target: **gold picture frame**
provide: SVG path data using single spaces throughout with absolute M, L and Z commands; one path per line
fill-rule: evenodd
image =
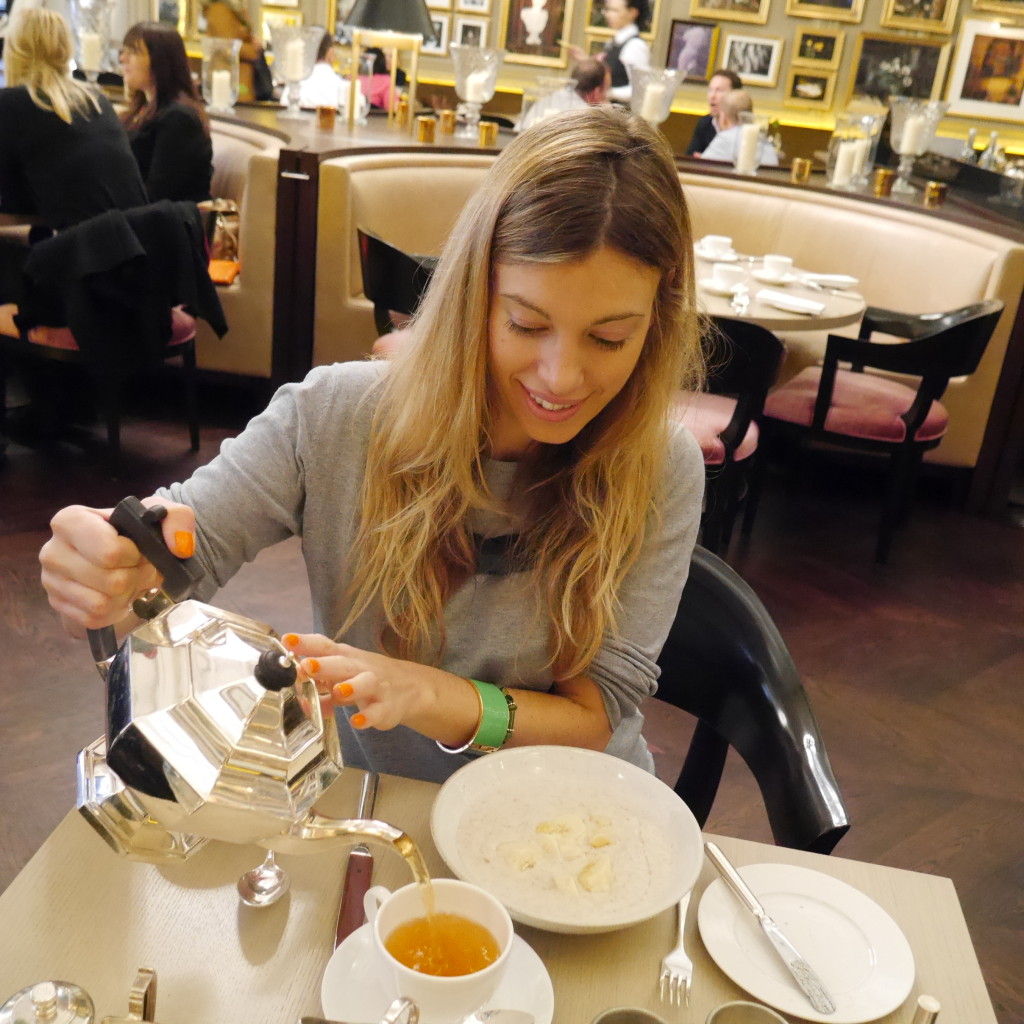
M 922 36 L 908 36 L 868 32 L 858 34 L 846 98 L 847 105 L 855 95 L 884 96 L 894 95 L 936 101 L 942 96 L 951 49 L 951 41 Z
M 909 0 L 886 0 L 879 25 L 884 28 L 903 29 L 945 34 L 951 34 L 954 28 L 959 0 L 933 0 L 931 17 L 906 12 L 910 6 Z M 1024 2 L 1018 5 L 1020 13 L 1024 13 Z
M 719 60 L 721 66 L 740 75 L 744 86 L 776 87 L 778 80 L 784 44 L 783 38 L 748 35 L 730 32 L 725 35 Z
M 822 71 L 839 71 L 845 38 L 845 32 L 841 30 L 822 29 L 816 28 L 799 28 L 795 34 L 791 66 L 812 67 Z
M 950 115 L 971 118 L 1024 122 L 1024 26 L 1000 25 L 996 22 L 966 19 L 959 26 L 957 48 L 946 95 Z
M 530 33 L 520 16 L 525 9 L 532 7 L 531 0 L 503 0 L 499 34 L 496 45 L 505 51 L 505 64 L 522 64 L 554 68 L 567 68 L 569 60 L 567 36 L 571 25 L 574 0 L 549 0 L 544 10 L 549 16 L 539 32 L 540 43 L 527 43 Z
M 613 36 L 614 32 L 604 21 L 602 10 L 604 0 L 587 0 L 587 5 L 585 19 L 585 30 L 587 35 L 599 35 L 607 37 Z M 648 26 L 640 31 L 641 37 L 648 41 L 654 40 L 655 28 L 658 24 L 662 0 L 654 0 L 649 6 Z
M 1024 0 L 973 0 L 972 6 L 974 10 L 993 12 L 1019 16 L 1024 17 Z
M 836 84 L 836 72 L 819 70 L 805 67 L 791 67 L 787 79 L 784 100 L 784 106 L 805 109 L 826 110 L 831 108 Z
M 766 24 L 771 0 L 690 0 L 690 17 L 697 17 L 715 20 L 743 22 L 753 24 Z
M 865 0 L 806 0 L 787 0 L 786 13 L 789 15 L 854 23 L 860 23 L 862 19 Z

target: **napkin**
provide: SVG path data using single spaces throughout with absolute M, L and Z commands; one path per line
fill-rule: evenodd
M 810 273 L 805 272 L 799 276 L 802 280 L 828 287 L 832 287 L 841 289 L 854 287 L 859 283 L 859 279 L 850 275 Z
M 757 300 L 784 311 L 812 315 L 820 314 L 826 309 L 825 304 L 817 301 L 768 289 L 762 289 L 754 295 Z

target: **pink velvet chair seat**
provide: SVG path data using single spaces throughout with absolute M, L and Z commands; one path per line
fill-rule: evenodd
M 730 422 L 736 407 L 736 400 L 727 396 L 706 393 L 680 392 L 673 402 L 673 418 L 684 425 L 694 436 L 700 446 L 705 465 L 712 466 L 723 465 L 726 455 L 725 448 L 720 436 Z M 749 458 L 756 450 L 759 438 L 758 425 L 752 421 L 733 457 L 736 462 Z
M 898 382 L 872 374 L 837 370 L 831 405 L 825 419 L 825 429 L 829 432 L 857 438 L 898 444 L 905 439 L 906 425 L 900 417 L 913 405 L 916 391 Z M 821 377 L 821 367 L 806 368 L 769 395 L 765 404 L 765 415 L 777 420 L 807 426 L 811 426 Z M 917 432 L 915 440 L 919 442 L 936 441 L 944 435 L 948 424 L 948 412 L 940 402 L 934 400 L 924 422 Z
M 44 327 L 32 329 L 29 334 L 30 342 L 64 350 L 76 351 L 80 348 L 69 328 L 50 328 Z M 167 346 L 171 347 L 181 345 L 193 339 L 196 332 L 196 320 L 179 307 L 171 310 L 172 320 L 172 334 Z

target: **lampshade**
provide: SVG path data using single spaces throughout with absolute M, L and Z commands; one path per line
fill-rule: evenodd
M 345 24 L 353 27 L 422 35 L 427 40 L 434 40 L 434 29 L 425 0 L 357 0 Z

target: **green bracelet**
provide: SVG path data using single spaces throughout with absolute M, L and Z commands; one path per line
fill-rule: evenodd
M 444 752 L 453 754 L 462 753 L 469 749 L 479 752 L 489 753 L 500 749 L 513 734 L 517 707 L 513 697 L 507 688 L 500 688 L 496 685 L 469 679 L 476 691 L 480 702 L 480 719 L 476 733 L 470 741 L 457 748 L 449 747 L 437 740 L 437 745 Z

